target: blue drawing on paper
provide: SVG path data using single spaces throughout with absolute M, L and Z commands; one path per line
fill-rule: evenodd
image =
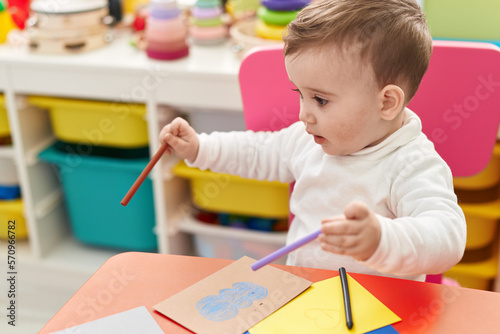
M 253 301 L 265 298 L 268 294 L 268 290 L 264 286 L 249 282 L 237 282 L 232 285 L 232 288 L 228 289 L 223 289 L 219 291 L 219 295 L 210 295 L 199 300 L 196 304 L 196 308 L 200 314 L 209 320 L 214 321 L 225 321 L 233 318 L 238 314 L 238 310 L 252 306 Z

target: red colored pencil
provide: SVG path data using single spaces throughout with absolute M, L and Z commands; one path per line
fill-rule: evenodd
M 132 198 L 143 182 L 156 164 L 160 159 L 167 149 L 168 145 L 164 142 L 160 147 L 156 153 L 146 166 L 142 172 L 122 200 L 121 203 L 124 206 L 126 206 Z

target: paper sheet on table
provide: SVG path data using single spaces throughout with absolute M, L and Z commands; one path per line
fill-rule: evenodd
M 389 326 L 382 327 L 378 329 L 371 331 L 365 334 L 399 334 L 399 332 L 395 330 L 395 328 L 391 325 L 387 325 Z
M 69 334 L 73 333 L 84 334 L 135 334 L 139 333 L 158 334 L 162 334 L 164 333 L 154 319 L 145 306 L 141 306 L 127 311 L 122 312 L 93 321 L 52 333 L 50 334 Z
M 249 330 L 251 334 L 285 333 L 290 334 L 316 333 L 320 334 L 325 333 L 365 333 L 397 322 L 402 320 L 349 275 L 348 280 L 354 326 L 349 331 L 346 325 L 342 290 L 339 276 L 316 283 L 293 300 Z
M 295 275 L 271 266 L 265 266 L 256 271 L 252 270 L 250 266 L 256 261 L 248 257 L 243 257 L 238 260 L 162 302 L 154 306 L 154 309 L 194 332 L 202 334 L 207 333 L 226 334 L 241 334 L 291 300 L 310 286 L 311 282 Z

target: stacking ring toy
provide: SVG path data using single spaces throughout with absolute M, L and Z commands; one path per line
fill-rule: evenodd
M 171 9 L 177 9 L 178 7 L 177 2 L 174 0 L 170 1 L 158 2 L 154 2 L 152 0 L 149 6 L 150 11 L 158 9 L 164 9 L 162 10 Z
M 188 31 L 188 27 L 184 24 L 182 20 L 173 19 L 167 20 L 160 20 L 150 19 L 147 25 L 146 24 L 145 35 L 147 40 L 153 40 L 159 42 L 172 42 L 180 40 L 185 39 Z
M 220 0 L 198 0 L 196 3 L 196 7 L 204 8 L 208 8 L 219 7 L 222 5 Z
M 147 48 L 154 51 L 161 52 L 172 52 L 179 51 L 184 49 L 188 46 L 185 39 L 169 42 L 158 42 L 154 40 L 151 40 L 147 41 Z
M 309 4 L 311 0 L 261 0 L 261 5 L 266 7 L 272 10 L 279 11 L 290 11 L 299 10 L 303 8 Z
M 193 7 L 191 11 L 192 16 L 196 18 L 204 19 L 218 17 L 222 14 L 222 9 L 219 7 L 207 8 Z
M 205 27 L 209 27 L 218 26 L 223 24 L 222 19 L 219 17 L 215 17 L 217 18 L 205 19 L 201 19 L 195 18 L 192 20 L 192 24 L 196 26 Z
M 158 9 L 150 10 L 150 16 L 153 18 L 162 20 L 166 20 L 178 17 L 180 14 L 180 9 L 176 8 L 172 9 L 165 9 L 161 8 L 163 9 Z
M 288 25 L 290 22 L 296 18 L 298 11 L 279 11 L 271 10 L 264 6 L 260 6 L 257 10 L 257 17 L 263 21 L 267 24 L 271 25 L 284 26 Z
M 147 55 L 151 58 L 163 60 L 171 60 L 183 57 L 188 55 L 189 53 L 189 47 L 176 51 L 158 51 L 146 49 L 146 51 Z
M 282 40 L 282 36 L 283 32 L 286 28 L 286 26 L 277 26 L 269 25 L 260 20 L 258 20 L 256 24 L 256 32 L 257 36 L 261 37 L 261 38 L 277 40 Z
M 220 25 L 218 26 L 208 27 L 190 26 L 190 34 L 192 38 L 198 41 L 203 40 L 208 40 L 225 38 L 228 34 L 228 28 L 224 25 Z

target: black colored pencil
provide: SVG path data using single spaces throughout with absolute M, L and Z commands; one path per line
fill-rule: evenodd
M 342 268 L 339 268 L 340 277 L 342 288 L 344 305 L 346 321 L 346 325 L 349 330 L 353 327 L 353 323 L 350 297 L 348 284 L 348 280 L 345 268 L 341 267 Z

